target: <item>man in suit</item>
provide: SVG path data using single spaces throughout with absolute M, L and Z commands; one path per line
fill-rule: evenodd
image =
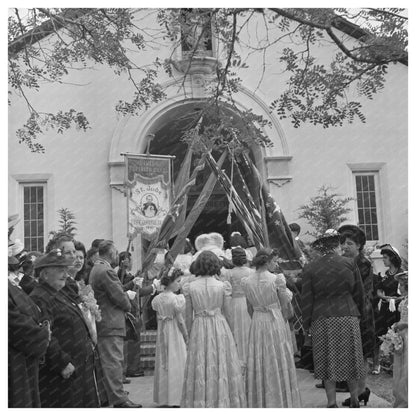
M 156 288 L 154 284 L 142 287 L 143 277 L 136 277 L 130 272 L 132 267 L 131 256 L 130 252 L 121 252 L 119 255 L 119 269 L 117 273 L 125 291 L 131 290 L 137 293 L 135 297 L 131 302 L 131 312 L 135 319 L 135 327 L 137 335 L 137 338 L 125 339 L 124 346 L 124 362 L 123 373 L 124 377 L 140 377 L 144 375 L 144 371 L 140 367 L 140 332 L 142 328 L 141 322 L 139 298 L 150 295 L 154 295 L 156 292 Z M 125 378 L 124 383 L 129 383 L 130 381 Z
M 103 240 L 99 246 L 99 257 L 92 269 L 90 275 L 90 283 L 93 289 L 102 314 L 102 320 L 97 323 L 98 346 L 104 377 L 104 383 L 109 402 L 113 407 L 130 408 L 138 408 L 142 406 L 129 400 L 123 386 L 123 362 L 124 358 L 123 349 L 124 339 L 126 332 L 125 313 L 131 311 L 131 305 L 130 300 L 136 296 L 136 292 L 130 291 L 124 292 L 123 287 L 114 269 L 118 262 L 118 253 L 112 241 L 108 240 Z

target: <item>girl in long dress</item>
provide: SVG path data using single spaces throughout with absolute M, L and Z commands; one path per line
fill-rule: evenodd
M 289 301 L 284 275 L 276 275 L 268 271 L 269 263 L 274 257 L 271 249 L 260 249 L 253 259 L 252 265 L 257 269 L 250 276 L 243 279 L 241 283 L 249 304 L 249 310 L 252 314 L 252 319 L 249 338 L 247 366 L 247 395 L 248 407 L 300 407 L 301 404 L 291 339 L 285 320 L 282 314 L 282 309 Z
M 157 312 L 158 328 L 156 347 L 156 356 L 154 378 L 154 400 L 159 406 L 168 407 L 179 407 L 181 402 L 183 380 L 186 358 L 186 344 L 188 341 L 188 334 L 186 329 L 184 316 L 185 308 L 185 299 L 183 295 L 176 295 L 175 293 L 179 288 L 179 281 L 182 273 L 179 269 L 171 268 L 161 279 L 161 285 L 165 286 L 164 291 L 155 297 L 152 302 L 152 308 Z
M 221 266 L 220 261 L 216 255 L 209 251 L 202 251 L 196 260 L 194 270 L 197 278 L 187 283 L 183 288 L 186 300 L 186 308 L 187 326 L 190 333 L 181 407 L 194 408 L 234 408 L 245 407 L 246 401 L 243 378 L 234 339 L 224 314 L 229 318 L 229 312 L 231 296 L 231 285 L 227 282 L 223 282 L 214 278 L 220 274 Z
M 232 269 L 224 269 L 222 275 L 222 280 L 230 282 L 232 289 L 232 293 L 230 313 L 230 325 L 236 344 L 239 358 L 244 369 L 245 368 L 247 356 L 248 344 L 251 319 L 247 309 L 247 304 L 245 294 L 241 286 L 241 280 L 251 274 L 252 270 L 246 266 L 247 260 L 246 253 L 243 248 L 238 247 L 231 250 L 232 260 L 235 267 Z
M 401 350 L 394 353 L 393 374 L 393 395 L 395 399 L 394 407 L 399 408 L 408 408 L 408 271 L 395 275 L 395 279 L 399 282 L 399 289 L 402 296 L 404 297 L 399 306 L 399 310 L 401 315 L 399 323 L 394 324 L 394 328 L 400 335 L 403 341 L 403 346 Z

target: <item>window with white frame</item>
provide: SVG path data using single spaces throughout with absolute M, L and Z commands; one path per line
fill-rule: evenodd
M 380 238 L 380 222 L 379 205 L 380 205 L 378 196 L 379 192 L 378 172 L 361 171 L 363 172 L 353 172 L 355 185 L 358 220 L 358 226 L 364 230 L 367 240 L 372 241 L 378 241 Z
M 24 246 L 26 250 L 33 251 L 39 251 L 43 252 L 45 243 L 45 222 L 46 192 L 46 183 L 21 183 L 23 198 L 23 224 Z

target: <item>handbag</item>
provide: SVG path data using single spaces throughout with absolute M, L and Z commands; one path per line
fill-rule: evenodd
M 133 314 L 129 313 L 131 312 L 126 312 L 125 315 L 126 327 L 126 331 L 125 340 L 136 340 L 136 342 L 139 338 L 139 336 L 136 329 L 136 319 Z

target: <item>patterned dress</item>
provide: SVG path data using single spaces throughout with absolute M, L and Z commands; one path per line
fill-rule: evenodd
M 261 273 L 257 272 L 242 280 L 242 286 L 247 298 L 253 309 L 253 313 L 249 339 L 247 366 L 247 393 L 248 407 L 301 407 L 300 397 L 294 361 L 291 337 L 281 311 L 281 307 L 277 291 L 281 291 L 282 295 L 286 297 L 286 287 L 284 275 L 276 275 L 266 271 Z
M 188 348 L 188 353 L 186 365 L 181 407 L 192 408 L 237 408 L 246 406 L 246 400 L 240 363 L 234 339 L 228 323 L 222 313 L 222 309 L 225 301 L 230 302 L 227 298 L 231 297 L 231 285 L 227 282 L 222 282 L 212 277 L 198 277 L 197 279 L 185 285 L 183 289 L 189 309 L 186 313 L 194 313 Z
M 231 282 L 232 290 L 230 325 L 236 344 L 239 358 L 244 368 L 246 364 L 251 318 L 247 309 L 247 304 L 245 294 L 241 286 L 241 280 L 245 277 L 249 276 L 253 271 L 247 267 L 237 267 L 228 270 L 224 270 L 221 276 L 224 281 Z
M 394 407 L 399 408 L 408 408 L 408 329 L 406 328 L 400 331 L 400 334 L 403 340 L 403 347 L 401 351 L 394 353 L 393 374 L 393 395 L 395 399 Z M 399 309 L 401 316 L 400 323 L 408 324 L 408 298 L 406 297 L 400 304 Z
M 156 356 L 154 378 L 154 400 L 158 405 L 179 406 L 181 401 L 183 380 L 186 358 L 186 347 L 184 339 L 178 325 L 178 317 L 184 314 L 185 310 L 185 299 L 183 295 L 176 295 L 171 292 L 163 292 L 155 297 L 152 302 L 152 308 L 157 312 L 158 328 L 156 347 Z

